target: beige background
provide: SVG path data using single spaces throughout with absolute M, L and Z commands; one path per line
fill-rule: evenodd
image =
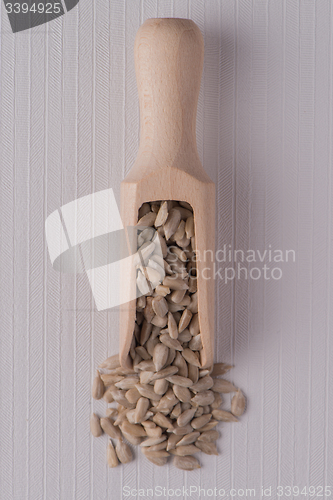
M 121 499 L 123 486 L 134 488 L 195 486 L 225 488 L 256 488 L 256 499 L 261 498 L 261 485 L 272 486 L 272 499 L 277 486 L 323 486 L 332 484 L 333 459 L 332 304 L 332 58 L 333 14 L 330 0 L 114 0 L 83 1 L 66 15 L 46 25 L 13 35 L 1 3 L 1 204 L 0 261 L 1 270 L 0 435 L 0 498 L 18 500 Z M 56 208 L 81 196 L 112 186 L 119 200 L 119 184 L 132 165 L 138 148 L 139 118 L 133 59 L 133 42 L 138 26 L 148 17 L 191 17 L 199 26 L 205 38 L 205 58 L 197 121 L 198 148 L 205 168 L 217 185 L 217 215 L 216 238 L 218 248 L 249 249 L 294 249 L 297 261 L 281 264 L 282 279 L 216 281 L 216 359 L 236 365 L 229 377 L 248 395 L 248 410 L 239 424 L 222 426 L 219 457 L 202 456 L 203 469 L 187 474 L 169 466 L 160 470 L 138 455 L 133 463 L 110 471 L 106 466 L 104 438 L 93 440 L 89 433 L 89 412 L 103 410 L 104 403 L 90 401 L 90 387 L 95 366 L 108 355 L 118 351 L 118 311 L 96 312 L 86 276 L 59 274 L 51 268 L 44 233 L 44 220 Z M 262 262 L 247 265 L 262 268 Z

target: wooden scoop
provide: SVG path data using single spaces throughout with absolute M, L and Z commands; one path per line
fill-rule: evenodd
M 209 367 L 213 362 L 214 332 L 214 289 L 213 266 L 215 251 L 215 186 L 203 168 L 198 155 L 196 141 L 196 113 L 203 63 L 204 48 L 202 35 L 197 25 L 190 19 L 162 18 L 148 20 L 139 28 L 135 42 L 135 64 L 140 106 L 140 145 L 136 160 L 129 173 L 121 184 L 121 215 L 124 226 L 135 226 L 138 220 L 138 210 L 144 202 L 163 200 L 186 201 L 192 206 L 194 213 L 197 265 L 198 309 L 199 323 L 203 346 L 201 361 L 203 367 Z M 123 367 L 130 367 L 132 363 L 129 354 L 133 333 L 136 311 L 136 300 L 121 306 L 120 315 L 120 362 Z

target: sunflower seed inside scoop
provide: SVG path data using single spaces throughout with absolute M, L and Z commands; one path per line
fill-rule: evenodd
M 198 367 L 192 364 L 188 364 L 188 379 L 189 377 L 192 381 L 194 386 L 198 381 L 199 377 L 199 371 Z
M 178 371 L 178 367 L 176 366 L 169 366 L 165 368 L 153 374 L 152 373 L 152 378 L 151 380 L 153 381 L 171 376 L 177 373 Z
M 143 437 L 147 436 L 147 434 L 144 428 L 139 424 L 132 424 L 128 422 L 124 421 L 121 428 L 122 428 L 122 432 L 138 437 Z
M 101 427 L 106 434 L 107 434 L 112 438 L 116 439 L 120 439 L 122 438 L 121 433 L 118 427 L 114 426 L 114 425 L 109 418 L 102 418 L 101 417 L 100 422 Z
M 184 387 L 191 387 L 193 384 L 192 380 L 188 378 L 177 375 L 167 376 L 166 378 L 170 383 L 178 385 Z
M 176 419 L 177 419 L 182 412 L 182 408 L 181 403 L 177 403 L 174 407 L 170 415 L 171 415 L 171 418 Z
M 168 287 L 173 290 L 187 290 L 188 286 L 186 282 L 182 279 L 177 277 L 166 276 L 163 280 L 163 285 Z
M 156 458 L 169 457 L 169 453 L 167 451 L 163 450 L 149 450 L 145 451 L 145 448 L 142 448 L 142 450 L 145 456 L 148 457 Z
M 206 431 L 202 432 L 198 438 L 197 437 L 198 441 L 200 441 L 214 442 L 218 439 L 219 435 L 218 431 L 214 430 L 209 430 L 211 431 Z
M 192 336 L 189 331 L 188 329 L 184 329 L 178 336 L 178 340 L 185 343 L 190 341 L 192 340 Z
M 120 367 L 119 354 L 115 354 L 106 359 L 106 360 L 99 365 L 99 368 L 104 369 L 112 370 L 118 367 Z
M 167 451 L 169 451 L 175 448 L 177 444 L 181 439 L 183 437 L 179 436 L 178 436 L 172 433 L 169 437 L 167 443 Z
M 153 457 L 149 455 L 147 456 L 146 454 L 146 458 L 155 465 L 159 466 L 163 466 L 166 465 L 168 458 L 166 457 Z
M 178 425 L 174 427 L 173 433 L 180 436 L 183 436 L 190 433 L 193 429 L 190 424 L 189 424 L 182 426 L 178 426 Z
M 187 445 L 178 446 L 174 449 L 170 451 L 171 454 L 181 456 L 188 456 L 193 455 L 196 453 L 198 453 L 198 447 L 195 446 L 191 444 Z
M 180 333 L 188 326 L 190 322 L 192 317 L 192 313 L 187 309 L 185 309 L 180 319 L 178 327 Z
M 153 421 L 158 425 L 162 427 L 166 428 L 170 430 L 173 430 L 174 427 L 171 420 L 167 417 L 161 413 L 157 413 L 153 418 Z
M 230 422 L 232 421 L 237 422 L 238 420 L 233 414 L 227 411 L 222 410 L 218 409 L 216 409 L 212 411 L 212 416 L 213 414 L 214 419 L 221 421 Z
M 160 400 L 160 396 L 155 393 L 153 387 L 147 384 L 137 384 L 136 387 L 138 391 L 143 397 L 153 400 L 158 401 Z

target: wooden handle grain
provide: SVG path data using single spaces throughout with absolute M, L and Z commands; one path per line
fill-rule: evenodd
M 175 166 L 175 160 L 180 154 L 188 155 L 192 160 L 192 174 L 195 174 L 195 170 L 204 171 L 198 156 L 196 142 L 196 111 L 203 65 L 204 49 L 203 38 L 199 28 L 192 20 L 186 19 L 164 18 L 160 19 L 148 19 L 139 29 L 136 37 L 134 50 L 137 81 L 140 106 L 140 145 L 138 157 L 154 157 L 156 167 L 163 164 L 172 165 L 185 170 L 188 162 L 180 162 Z

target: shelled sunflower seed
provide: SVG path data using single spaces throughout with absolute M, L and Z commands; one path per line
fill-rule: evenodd
M 106 417 L 101 418 L 93 413 L 90 424 L 92 434 L 98 438 L 103 432 L 116 441 L 116 446 L 109 440 L 107 451 L 107 460 L 110 468 L 133 459 L 132 451 L 126 442 L 140 446 L 141 451 L 148 460 L 159 466 L 165 465 L 172 454 L 175 467 L 188 471 L 201 467 L 194 453 L 217 454 L 216 441 L 220 435 L 215 428 L 219 421 L 229 422 L 238 420 L 245 409 L 245 398 L 241 390 L 228 381 L 217 377 L 225 374 L 233 366 L 223 363 L 217 363 L 208 368 L 202 368 L 201 361 L 202 344 L 198 311 L 195 241 L 195 217 L 189 203 L 166 200 L 143 204 L 139 211 L 137 248 L 140 256 L 137 265 L 137 287 L 139 292 L 136 304 L 136 318 L 129 355 L 132 359 L 132 369 L 121 368 L 118 355 L 113 355 L 100 364 L 93 385 L 92 394 L 95 399 L 103 398 L 106 402 L 118 406 L 106 409 Z M 221 394 L 235 393 L 231 405 L 231 412 L 220 409 L 223 400 Z

